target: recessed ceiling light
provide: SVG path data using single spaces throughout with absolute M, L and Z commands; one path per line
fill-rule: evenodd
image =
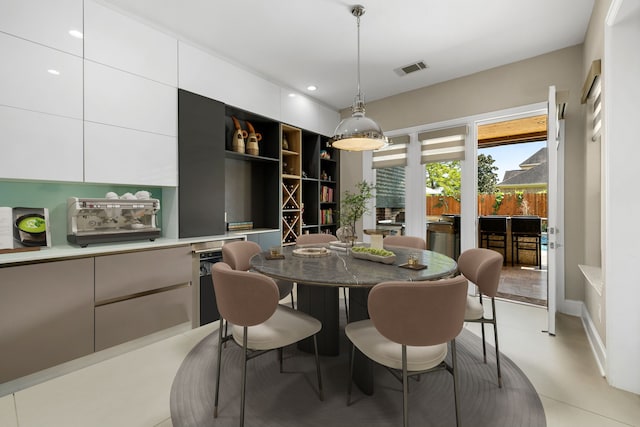
M 81 39 L 83 38 L 83 34 L 81 31 L 75 30 L 69 30 L 68 34 L 69 33 L 72 36 L 76 38 Z
M 309 85 L 307 88 L 307 90 L 312 91 L 313 91 L 317 90 L 317 86 L 313 85 Z
M 296 97 L 296 94 L 294 93 L 289 93 L 288 96 L 291 97 Z
M 60 75 L 60 72 L 58 70 L 52 69 L 48 69 L 47 72 L 53 75 Z

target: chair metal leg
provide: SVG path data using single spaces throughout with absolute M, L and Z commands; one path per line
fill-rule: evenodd
M 355 353 L 355 347 L 352 343 L 351 348 L 349 364 L 349 377 L 347 395 L 347 406 L 350 406 L 350 400 L 352 388 L 353 378 L 354 363 Z
M 482 340 L 483 352 L 483 357 L 484 363 L 487 363 L 486 350 L 485 331 L 485 325 L 484 321 L 481 321 Z
M 293 292 L 293 290 L 290 295 L 291 297 L 291 305 L 294 310 L 295 308 L 295 302 Z
M 322 385 L 321 372 L 319 358 L 317 342 L 316 334 L 313 335 L 314 348 L 315 358 L 317 373 L 319 392 L 319 396 L 321 401 L 324 401 L 323 389 Z
M 242 372 L 241 397 L 240 427 L 244 427 L 244 411 L 245 407 L 246 385 L 246 375 L 248 355 L 247 342 L 247 336 L 248 330 L 247 326 L 244 326 L 243 343 L 243 350 L 244 360 Z
M 495 347 L 496 359 L 498 382 L 499 388 L 502 388 L 502 381 L 500 363 L 500 356 L 498 340 L 497 324 L 495 304 L 495 298 L 492 298 L 492 313 L 494 332 Z
M 402 373 L 403 395 L 403 426 L 408 427 L 408 380 L 407 357 L 407 352 L 406 345 L 402 344 Z
M 454 400 L 456 419 L 456 426 L 459 427 L 460 425 L 459 405 L 458 398 L 458 390 L 457 367 L 457 360 L 456 343 L 455 338 L 451 341 L 451 353 L 452 367 L 452 371 L 454 394 Z
M 223 339 L 223 325 L 224 319 L 221 318 L 219 328 L 219 339 L 217 360 L 216 377 L 216 386 L 214 404 L 214 418 L 217 418 L 218 412 L 218 403 L 220 382 L 221 366 L 221 359 Z

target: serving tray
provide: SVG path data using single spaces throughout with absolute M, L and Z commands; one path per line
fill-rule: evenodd
M 293 255 L 301 257 L 312 257 L 310 258 L 329 256 L 331 253 L 327 248 L 323 247 L 307 247 L 303 248 L 293 249 Z

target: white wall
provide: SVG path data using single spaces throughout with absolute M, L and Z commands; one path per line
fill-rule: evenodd
M 637 225 L 640 217 L 640 200 L 637 196 L 637 174 L 640 146 L 638 139 L 637 121 L 640 116 L 640 84 L 637 79 L 640 74 L 640 56 L 638 48 L 640 37 L 640 3 L 634 0 L 612 1 L 612 9 L 605 30 L 605 53 L 603 74 L 605 79 L 605 145 L 604 149 L 605 165 L 604 169 L 605 193 L 604 281 L 606 288 L 607 321 L 606 326 L 607 346 L 607 380 L 614 386 L 640 394 L 640 311 L 637 306 L 640 296 L 640 289 L 637 271 L 640 255 L 638 248 L 640 229 Z

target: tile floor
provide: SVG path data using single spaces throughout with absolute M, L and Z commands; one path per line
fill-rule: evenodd
M 48 372 L 53 378 L 13 392 L 7 391 L 7 384 L 0 385 L 0 427 L 92 426 L 170 427 L 169 396 L 171 384 L 177 370 L 188 351 L 205 336 L 215 330 L 216 324 L 211 324 L 197 329 L 185 331 L 138 348 L 122 347 L 94 357 L 105 360 L 73 370 L 73 363 L 65 367 L 70 372 L 56 377 L 56 368 Z M 579 318 L 560 315 L 557 322 L 557 335 L 553 338 L 542 332 L 546 325 L 546 311 L 540 307 L 498 301 L 498 313 L 501 350 L 525 372 L 539 393 L 545 409 L 548 427 L 572 426 L 589 427 L 640 426 L 640 396 L 614 389 L 600 376 Z M 467 328 L 479 334 L 479 324 L 469 324 Z M 129 351 L 113 355 L 123 349 Z

